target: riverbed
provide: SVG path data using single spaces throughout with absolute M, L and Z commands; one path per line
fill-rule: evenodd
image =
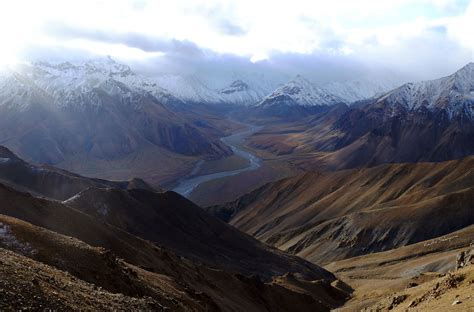
M 244 172 L 258 169 L 261 165 L 261 159 L 243 148 L 241 146 L 245 139 L 261 129 L 261 126 L 248 125 L 246 130 L 221 138 L 221 141 L 230 147 L 234 154 L 249 161 L 246 167 L 240 169 L 227 171 L 223 171 L 205 175 L 196 176 L 192 176 L 189 178 L 183 180 L 172 190 L 186 197 L 188 197 L 196 187 L 203 183 L 226 177 L 237 175 Z M 204 161 L 199 161 L 196 165 L 192 172 L 197 173 Z

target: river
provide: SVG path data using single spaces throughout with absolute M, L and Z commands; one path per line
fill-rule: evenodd
M 172 190 L 186 197 L 188 197 L 194 189 L 202 183 L 230 176 L 234 176 L 247 171 L 255 170 L 261 166 L 261 159 L 249 152 L 241 148 L 241 143 L 248 137 L 262 128 L 261 126 L 248 125 L 249 128 L 245 130 L 220 139 L 224 143 L 228 145 L 232 150 L 234 154 L 248 160 L 249 164 L 243 168 L 235 170 L 218 172 L 210 174 L 192 177 L 182 180 L 177 187 Z M 198 172 L 203 161 L 199 161 L 193 170 L 192 173 Z

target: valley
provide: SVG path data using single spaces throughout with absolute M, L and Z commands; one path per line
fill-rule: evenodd
M 186 197 L 190 196 L 195 188 L 204 183 L 223 178 L 238 175 L 244 172 L 251 171 L 258 169 L 261 161 L 259 158 L 243 148 L 242 144 L 245 139 L 262 128 L 258 126 L 246 125 L 247 129 L 231 135 L 221 138 L 221 141 L 229 147 L 237 158 L 229 159 L 224 158 L 220 162 L 220 166 L 230 168 L 230 170 L 216 171 L 218 172 L 202 175 L 200 174 L 202 166 L 206 166 L 206 162 L 198 162 L 191 173 L 191 177 L 179 182 L 179 184 L 172 190 Z M 237 164 L 238 168 L 232 168 L 233 164 Z M 239 169 L 239 162 L 241 166 Z
M 342 82 L 314 82 L 298 74 L 276 74 L 269 78 L 251 71 L 207 79 L 185 74 L 149 76 L 107 57 L 76 62 L 27 62 L 0 74 L 0 309 L 60 310 L 219 311 L 471 311 L 474 305 L 474 63 L 469 63 L 442 78 L 394 85 L 383 81 L 346 80 Z

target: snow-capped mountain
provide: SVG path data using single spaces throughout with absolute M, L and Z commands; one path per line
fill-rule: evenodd
M 158 85 L 167 90 L 182 101 L 194 103 L 219 103 L 220 100 L 215 91 L 211 89 L 202 81 L 198 77 L 190 75 L 183 75 L 167 74 L 149 78 L 152 80 Z
M 266 133 L 255 139 L 255 146 L 268 149 L 276 154 L 299 153 L 306 155 L 324 155 L 321 159 L 332 168 L 341 169 L 376 165 L 385 163 L 434 162 L 463 158 L 474 154 L 474 63 L 470 63 L 451 75 L 440 79 L 406 84 L 381 96 L 347 106 L 341 105 L 298 123 L 303 129 L 301 132 L 287 134 L 277 126 L 273 128 L 274 138 Z M 290 109 L 283 112 L 289 114 Z
M 457 159 L 474 154 L 474 63 L 470 63 L 451 75 L 440 79 L 406 84 L 379 97 L 367 101 L 362 105 L 353 105 L 328 127 L 326 133 L 322 132 L 316 133 L 315 137 L 320 136 L 319 142 L 310 142 L 311 146 L 332 146 L 341 151 L 340 159 L 344 159 L 347 166 L 370 165 L 389 162 L 441 161 L 451 159 Z M 334 131 L 341 135 L 333 136 Z
M 444 111 L 450 119 L 463 114 L 470 118 L 474 118 L 474 63 L 470 63 L 465 66 L 453 74 L 439 79 L 405 84 L 398 88 L 382 96 L 377 100 L 377 104 L 392 109 L 392 115 L 400 111 L 418 111 L 427 109 L 432 112 Z
M 136 74 L 126 65 L 119 63 L 108 57 L 74 64 L 67 62 L 58 63 L 44 62 L 38 62 L 26 64 L 19 67 L 18 73 L 27 78 L 55 98 L 55 104 L 65 106 L 72 105 L 76 105 L 81 102 L 80 98 L 85 94 L 99 88 L 105 90 L 110 94 L 119 94 L 125 97 L 130 96 L 132 91 L 139 93 L 150 93 L 164 104 L 177 102 L 181 101 L 169 92 L 157 85 L 157 83 L 144 76 Z
M 316 86 L 298 74 L 298 76 L 276 89 L 257 103 L 255 107 L 250 110 L 252 115 L 261 118 L 269 118 L 297 119 L 313 114 L 319 113 L 327 110 L 331 107 L 338 104 L 346 104 L 345 100 L 337 96 L 332 94 L 324 89 Z
M 165 75 L 159 75 L 151 79 L 175 96 L 185 102 L 195 103 L 237 105 L 251 106 L 257 103 L 276 87 L 280 83 L 273 80 L 267 80 L 249 74 L 231 75 L 228 77 L 223 77 L 218 79 L 209 77 L 198 77 L 195 75 L 186 75 L 169 74 Z M 228 82 L 223 84 L 224 80 Z
M 273 106 L 273 105 L 302 106 L 330 106 L 336 104 L 346 102 L 343 99 L 331 93 L 324 89 L 317 87 L 303 77 L 299 75 L 294 78 L 294 79 L 279 87 L 257 104 L 258 107 Z
M 0 77 L 0 141 L 26 159 L 36 162 L 57 164 L 78 156 L 106 160 L 115 160 L 146 148 L 156 147 L 180 154 L 213 156 L 229 154 L 230 150 L 219 140 L 214 129 L 208 125 L 204 127 L 196 125 L 192 119 L 173 110 L 173 106 L 168 103 L 182 102 L 151 81 L 135 73 L 127 66 L 116 62 L 109 58 L 78 63 L 53 63 L 41 62 L 24 64 L 15 69 L 3 72 Z
M 383 79 L 377 78 L 379 79 L 363 79 L 329 83 L 322 86 L 325 90 L 343 99 L 348 103 L 353 103 L 353 102 L 379 96 L 401 85 L 397 80 L 393 80 Z
M 238 79 L 233 81 L 230 85 L 219 90 L 218 91 L 224 102 L 229 103 L 245 105 L 254 105 L 260 101 L 269 91 L 271 87 L 267 85 L 268 86 L 259 85 L 255 83 L 247 83 L 242 80 Z

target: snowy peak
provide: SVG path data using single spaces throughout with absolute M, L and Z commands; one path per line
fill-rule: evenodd
M 128 79 L 135 76 L 135 75 L 128 66 L 116 62 L 109 57 L 104 59 L 96 59 L 78 63 L 62 62 L 36 62 L 25 64 L 18 69 L 18 73 L 34 81 L 37 85 L 53 95 L 60 93 L 77 92 L 81 93 L 88 92 L 109 80 L 120 79 Z
M 453 87 L 459 92 L 465 93 L 469 93 L 473 96 L 474 88 L 474 63 L 472 62 L 466 65 L 455 73 L 453 75 L 454 83 Z
M 74 64 L 70 62 L 48 62 L 44 61 L 34 62 L 28 65 L 34 68 L 38 74 L 57 76 L 71 76 L 78 79 L 80 76 L 93 75 L 107 77 L 111 77 L 120 76 L 118 77 L 134 76 L 135 74 L 129 66 L 117 62 L 110 57 L 93 59 L 87 61 Z
M 406 110 L 414 111 L 422 109 L 427 109 L 433 111 L 438 111 L 445 110 L 449 118 L 462 114 L 466 114 L 469 118 L 474 118 L 474 63 L 470 63 L 465 66 L 453 74 L 449 76 L 434 80 L 411 83 L 407 83 L 379 98 L 377 103 L 400 107 Z
M 228 77 L 223 77 L 218 79 L 214 78 L 210 81 L 193 75 L 176 75 L 162 75 L 153 78 L 158 84 L 171 92 L 175 96 L 183 101 L 194 103 L 244 105 L 252 105 L 259 102 L 274 86 L 270 88 L 265 84 L 271 84 L 266 81 L 261 79 L 253 79 L 249 76 L 245 76 L 241 78 L 234 77 L 231 83 L 222 88 L 222 80 Z
M 328 106 L 346 102 L 341 98 L 332 94 L 324 89 L 317 87 L 302 76 L 299 75 L 274 91 L 260 102 L 258 105 L 263 106 L 271 105 L 275 103 L 281 104 L 284 103 L 288 105 L 313 106 Z
M 349 103 L 380 96 L 393 89 L 401 85 L 397 81 L 388 79 L 374 79 L 367 78 L 363 79 L 353 80 L 341 82 L 334 82 L 323 85 L 323 88 L 333 94 L 345 100 Z
M 107 58 L 99 58 L 77 63 L 65 62 L 38 62 L 26 63 L 18 67 L 15 72 L 13 71 L 0 77 L 0 90 L 6 90 L 1 93 L 3 103 L 6 99 L 5 95 L 7 90 L 17 93 L 17 88 L 12 87 L 11 82 L 15 77 L 34 85 L 44 93 L 52 97 L 55 104 L 59 106 L 75 106 L 87 103 L 97 105 L 101 105 L 96 99 L 98 90 L 112 96 L 118 96 L 129 99 L 137 99 L 150 94 L 164 104 L 176 104 L 181 102 L 166 90 L 158 86 L 157 82 L 144 76 L 134 73 L 129 66 L 117 62 L 108 56 Z
M 128 65 L 123 64 L 119 63 L 114 60 L 109 56 L 105 59 L 97 59 L 91 60 L 82 65 L 86 68 L 91 72 L 100 72 L 107 75 L 112 76 L 119 76 L 123 77 L 131 75 L 135 75 L 135 74 Z

